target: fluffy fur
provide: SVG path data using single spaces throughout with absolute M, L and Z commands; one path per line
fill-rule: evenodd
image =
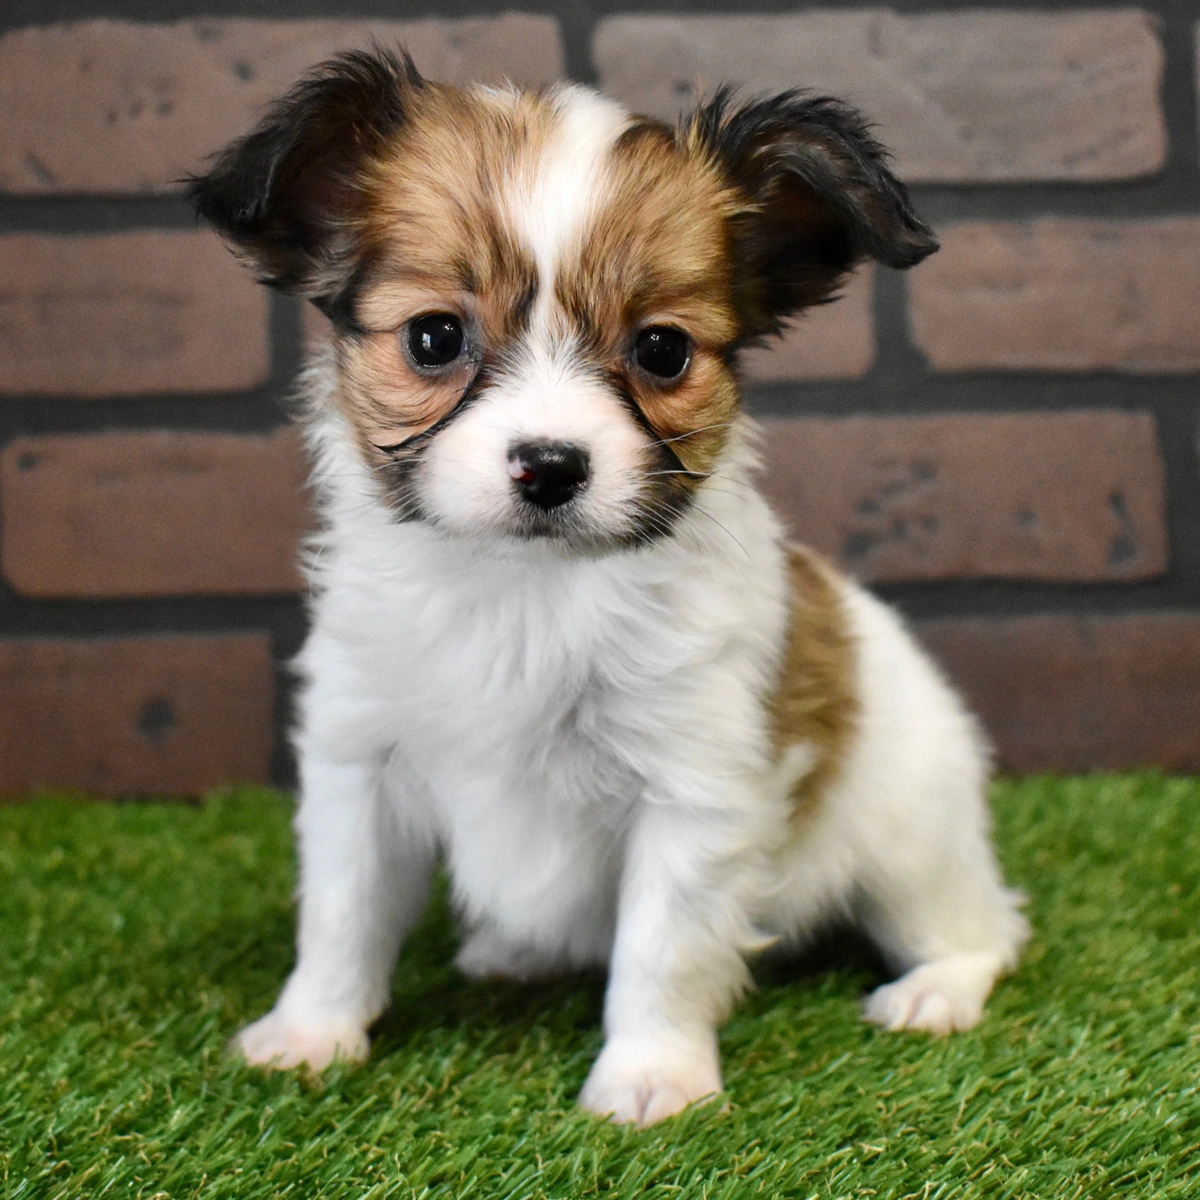
M 809 552 L 789 547 L 755 484 L 754 427 L 737 409 L 736 355 L 803 307 L 825 300 L 862 257 L 908 267 L 937 247 L 857 114 L 835 102 L 792 93 L 739 105 L 724 91 L 676 128 L 634 116 L 587 89 L 461 91 L 424 82 L 407 61 L 380 54 L 343 56 L 304 82 L 190 188 L 196 204 L 271 285 L 309 297 L 335 320 L 337 344 L 302 380 L 324 527 L 311 554 L 312 632 L 301 656 L 298 962 L 274 1009 L 236 1038 L 248 1061 L 284 1067 L 364 1056 L 404 934 L 420 913 L 438 858 L 447 866 L 465 936 L 456 962 L 465 974 L 524 977 L 593 963 L 608 966 L 604 1045 L 580 1096 L 586 1109 L 647 1125 L 721 1089 L 715 1029 L 748 982 L 745 957 L 776 939 L 798 942 L 831 917 L 859 920 L 901 975 L 868 998 L 865 1016 L 887 1027 L 946 1032 L 974 1025 L 996 976 L 1013 966 L 1027 930 L 988 845 L 986 748 L 972 718 L 891 611 Z M 463 335 L 457 358 L 431 368 L 414 357 L 417 322 L 438 313 Z M 586 477 L 563 483 L 556 502 L 535 502 L 527 485 L 548 469 L 528 448 L 575 453 Z M 685 368 L 665 376 L 640 340 L 663 329 L 687 345 Z

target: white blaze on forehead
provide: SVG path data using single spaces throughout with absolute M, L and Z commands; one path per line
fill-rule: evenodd
M 630 114 L 621 105 L 584 86 L 565 87 L 548 98 L 556 116 L 553 132 L 532 161 L 521 163 L 504 190 L 505 206 L 516 237 L 532 254 L 538 270 L 538 299 L 533 316 L 536 325 L 545 316 L 560 265 L 579 244 L 592 214 L 596 211 L 605 187 L 605 164 L 615 142 L 630 125 Z

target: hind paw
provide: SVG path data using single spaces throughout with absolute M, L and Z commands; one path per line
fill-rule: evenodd
M 939 1035 L 970 1029 L 981 1020 L 984 1003 L 1001 968 L 999 956 L 988 953 L 949 956 L 918 966 L 894 982 L 877 988 L 867 999 L 864 1008 L 864 1018 L 889 1030 L 920 1030 Z

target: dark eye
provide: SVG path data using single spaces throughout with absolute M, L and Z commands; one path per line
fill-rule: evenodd
M 447 366 L 456 361 L 462 353 L 465 343 L 465 335 L 462 324 L 456 316 L 446 313 L 435 313 L 415 318 L 407 326 L 407 346 L 412 359 L 419 368 L 435 369 Z
M 638 334 L 634 347 L 634 360 L 641 369 L 655 376 L 665 379 L 674 379 L 681 375 L 689 364 L 691 353 L 691 341 L 687 334 L 676 328 L 665 326 L 650 326 Z

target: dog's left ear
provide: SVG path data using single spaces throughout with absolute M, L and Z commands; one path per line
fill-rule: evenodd
M 888 156 L 857 111 L 835 100 L 791 92 L 735 106 L 730 89 L 723 89 L 689 117 L 682 132 L 690 148 L 709 157 L 745 201 L 733 217 L 731 233 L 735 299 L 746 340 L 777 332 L 788 315 L 827 300 L 855 264 L 869 257 L 894 268 L 911 267 L 939 248 L 934 234 L 913 212 L 906 189 L 887 167 Z

